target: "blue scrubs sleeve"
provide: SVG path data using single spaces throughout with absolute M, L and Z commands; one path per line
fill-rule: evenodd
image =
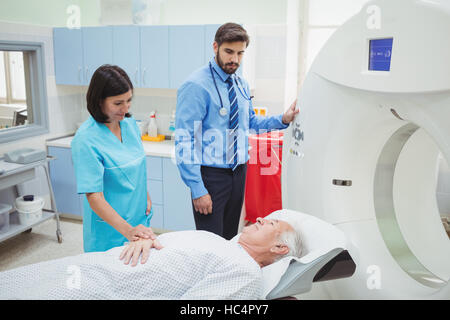
M 72 150 L 72 158 L 75 170 L 77 185 L 77 194 L 86 193 L 103 192 L 104 188 L 103 184 L 104 168 L 102 158 L 97 152 L 97 150 L 93 144 L 89 142 L 87 138 L 79 137 L 75 137 L 71 144 Z

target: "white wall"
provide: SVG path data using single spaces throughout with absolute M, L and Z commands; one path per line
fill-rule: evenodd
M 63 27 L 67 25 L 67 21 L 71 14 L 67 12 L 70 7 L 76 5 L 81 11 L 80 22 L 82 26 L 99 25 L 100 9 L 99 0 L 16 0 L 0 0 L 0 21 L 15 23 L 53 27 Z
M 69 15 L 66 10 L 73 5 L 80 7 L 81 19 L 81 26 L 95 26 L 103 24 L 119 24 L 132 23 L 132 15 L 139 7 L 148 6 L 142 13 L 148 15 L 148 19 L 144 19 L 143 23 L 148 24 L 219 24 L 231 21 L 246 24 L 286 24 L 286 14 L 289 0 L 229 0 L 225 2 L 221 0 L 38 0 L 1 0 L 0 5 L 0 21 L 46 26 L 55 27 L 62 27 L 66 25 Z
M 297 95 L 297 59 L 290 60 L 296 52 L 297 46 L 297 41 L 293 47 L 289 37 L 289 29 L 287 25 L 263 25 L 247 26 L 252 39 L 251 47 L 248 50 L 244 58 L 244 71 L 247 66 L 251 68 L 250 72 L 244 74 L 250 83 L 254 97 L 253 102 L 253 107 L 267 107 L 269 115 L 276 115 L 282 113 L 295 99 Z
M 286 23 L 287 6 L 288 0 L 230 0 L 226 1 L 216 0 L 163 0 L 161 7 L 161 24 L 208 24 L 225 23 L 230 21 L 245 24 L 282 24 Z

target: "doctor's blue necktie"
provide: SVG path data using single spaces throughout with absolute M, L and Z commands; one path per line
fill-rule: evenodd
M 237 140 L 237 136 L 238 132 L 237 131 L 239 127 L 239 117 L 238 113 L 239 109 L 238 110 L 237 96 L 233 86 L 233 79 L 231 74 L 226 81 L 228 86 L 228 90 L 230 105 L 230 109 L 229 138 L 233 138 L 232 142 L 228 146 L 227 155 L 231 150 L 232 156 L 229 162 L 232 164 L 232 168 L 233 172 L 237 167 L 238 165 Z

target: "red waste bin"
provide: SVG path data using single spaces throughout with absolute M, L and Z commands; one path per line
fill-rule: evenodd
M 264 217 L 273 212 L 282 208 L 281 189 L 281 167 L 282 155 L 283 131 L 272 131 L 272 132 L 249 136 L 249 153 L 250 157 L 247 166 L 247 170 L 245 196 L 245 207 L 246 215 L 245 220 L 252 223 L 256 222 L 256 217 Z

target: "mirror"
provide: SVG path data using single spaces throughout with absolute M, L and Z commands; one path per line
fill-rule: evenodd
M 46 72 L 46 55 L 44 50 L 45 42 L 14 41 L 10 40 L 0 40 L 0 143 L 7 143 L 29 137 L 36 137 L 49 132 L 47 91 L 46 86 L 47 79 Z
M 32 123 L 32 114 L 31 105 L 28 92 L 29 88 L 27 79 L 29 79 L 29 70 L 27 52 L 21 51 L 0 51 L 0 130 L 24 125 Z

